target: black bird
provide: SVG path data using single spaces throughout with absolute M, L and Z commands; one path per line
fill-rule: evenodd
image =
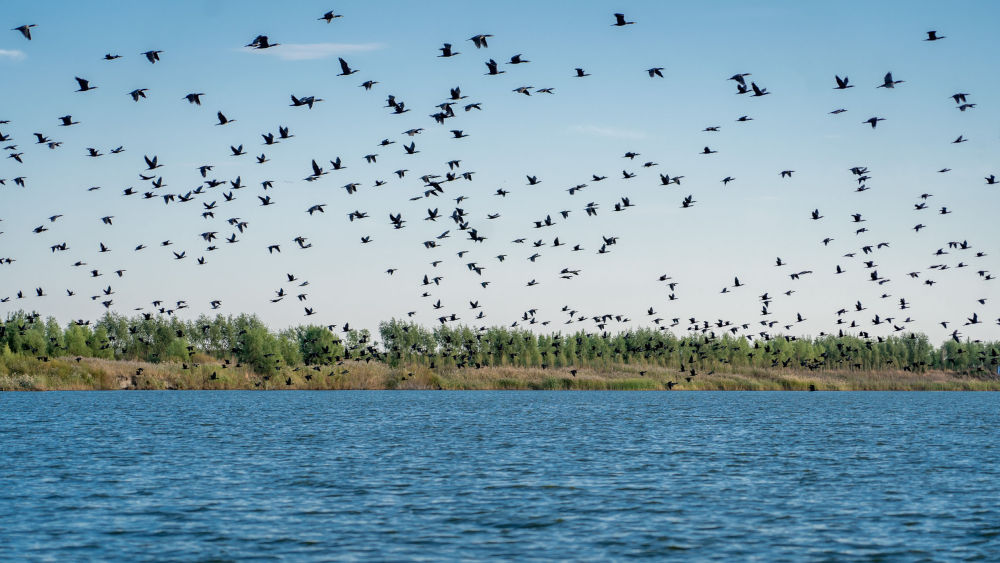
M 490 34 L 479 34 L 467 39 L 473 41 L 477 49 L 482 48 L 488 48 L 487 38 L 494 36 Z
M 625 15 L 621 13 L 615 13 L 614 16 L 616 21 L 611 25 L 620 27 L 636 23 L 632 21 L 625 21 Z
M 746 88 L 745 77 L 752 75 L 749 73 L 737 73 L 727 79 L 737 82 L 737 84 Z
M 258 49 L 265 49 L 273 47 L 280 45 L 279 43 L 271 43 L 267 35 L 259 35 L 251 42 L 245 46 L 248 47 Z
M 206 95 L 203 93 L 189 93 L 184 97 L 188 102 L 192 104 L 201 105 L 200 96 Z
M 905 82 L 902 80 L 893 80 L 892 73 L 888 71 L 884 77 L 884 82 L 876 87 L 881 88 L 894 88 L 894 85 Z
M 945 38 L 945 36 L 938 36 L 936 30 L 926 31 L 927 37 L 923 41 L 935 41 L 940 40 Z
M 75 79 L 78 83 L 80 87 L 76 92 L 83 92 L 98 88 L 95 86 L 91 86 L 88 80 L 79 77 L 75 77 Z
M 164 51 L 155 50 L 151 50 L 142 53 L 151 64 L 154 64 L 160 60 L 159 55 Z
M 491 59 L 485 63 L 488 68 L 487 75 L 495 75 L 500 74 L 506 72 L 502 70 L 498 70 L 498 63 L 493 59 Z
M 838 86 L 834 89 L 846 89 L 854 86 L 848 84 L 848 77 L 846 76 L 842 79 L 838 76 L 834 75 Z
M 323 169 L 323 168 L 319 166 L 315 160 L 312 160 L 311 164 L 313 172 L 311 177 L 316 178 L 327 173 Z
M 322 16 L 317 20 L 325 20 L 328 24 L 332 22 L 334 18 L 341 18 L 343 15 L 336 14 L 332 11 L 328 11 Z
M 290 95 L 292 103 L 290 105 L 293 107 L 306 106 L 310 109 L 312 109 L 314 104 L 324 100 L 320 98 L 316 98 L 313 96 L 308 96 L 301 98 L 297 98 L 293 95 Z
M 31 28 L 37 27 L 37 24 L 27 24 L 14 28 L 12 30 L 21 32 L 21 33 L 26 39 L 30 40 L 32 39 L 30 31 Z
M 358 69 L 351 69 L 348 63 L 342 58 L 338 58 L 342 72 L 337 75 L 340 76 L 347 76 L 358 72 Z
M 452 44 L 448 43 L 444 43 L 442 48 L 438 49 L 443 53 L 438 57 L 451 57 L 460 54 L 460 52 L 454 51 L 452 49 Z

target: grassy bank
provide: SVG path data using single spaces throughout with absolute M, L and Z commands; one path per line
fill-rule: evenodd
M 568 368 L 554 369 L 503 367 L 429 369 L 421 366 L 393 368 L 383 363 L 346 361 L 333 365 L 284 369 L 268 378 L 238 364 L 213 361 L 186 364 L 169 362 L 157 363 L 66 357 L 44 360 L 23 356 L 8 356 L 0 360 L 0 390 L 167 390 L 228 389 L 284 390 L 288 389 L 329 390 L 345 389 L 558 390 L 667 390 L 674 381 L 673 390 L 808 390 L 811 385 L 820 390 L 1000 390 L 1000 379 L 938 371 L 919 374 L 902 371 L 798 371 L 786 369 L 754 370 L 744 373 L 722 373 L 700 374 L 688 380 L 672 369 L 623 365 L 607 370 L 578 369 L 574 376 Z

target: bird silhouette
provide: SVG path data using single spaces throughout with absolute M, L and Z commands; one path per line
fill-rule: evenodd
M 622 27 L 622 26 L 634 24 L 636 22 L 630 21 L 625 21 L 625 15 L 621 13 L 615 13 L 614 15 L 615 19 L 615 23 L 612 24 L 613 26 Z
M 905 82 L 901 80 L 893 80 L 892 72 L 887 72 L 884 77 L 883 83 L 876 87 L 883 88 L 894 88 L 896 84 Z
M 359 72 L 357 69 L 352 69 L 347 62 L 347 61 L 342 58 L 338 58 L 341 69 L 341 73 L 338 74 L 338 76 L 347 76 Z
M 326 21 L 327 24 L 331 23 L 334 19 L 343 17 L 342 15 L 336 14 L 332 11 L 328 11 L 319 18 L 317 19 L 321 20 Z
M 89 81 L 85 79 L 79 77 L 75 77 L 75 80 L 79 83 L 79 88 L 76 92 L 83 92 L 95 89 L 98 87 L 90 85 Z
M 494 59 L 490 59 L 486 62 L 487 70 L 487 75 L 496 75 L 504 73 L 506 71 L 498 70 L 498 64 Z
M 35 24 L 27 24 L 11 29 L 14 31 L 19 31 L 26 39 L 30 41 L 32 39 L 30 29 L 38 26 Z

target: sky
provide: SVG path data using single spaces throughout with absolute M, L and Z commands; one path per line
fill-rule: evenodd
M 1000 47 L 993 25 L 1000 13 L 997 3 L 867 2 L 474 2 L 295 2 L 174 2 L 158 5 L 122 2 L 5 5 L 0 43 L 0 133 L 8 137 L 0 162 L 0 262 L 0 315 L 23 308 L 68 321 L 97 318 L 105 312 L 156 312 L 153 300 L 185 319 L 206 314 L 256 314 L 274 328 L 313 322 L 371 329 L 394 316 L 432 326 L 451 313 L 467 326 L 516 325 L 542 331 L 598 330 L 592 316 L 618 315 L 602 327 L 610 331 L 671 325 L 679 335 L 696 322 L 730 322 L 741 334 L 925 333 L 938 343 L 957 330 L 962 338 L 996 340 L 1000 334 L 997 284 L 999 184 L 988 186 L 984 177 L 1000 173 L 1000 82 L 990 58 Z M 446 175 L 453 160 L 473 178 L 442 183 L 443 193 L 425 197 L 424 174 Z M 457 86 L 463 96 L 443 125 L 430 117 Z M 766 96 L 737 95 L 736 73 L 768 90 Z M 484 241 L 475 243 L 450 217 L 457 206 Z M 281 125 L 295 136 L 265 147 L 261 136 Z M 280 45 L 261 51 L 244 47 L 260 34 Z M 189 201 L 165 203 L 161 196 L 199 189 Z M 290 96 L 322 98 L 311 108 L 290 106 Z M 961 91 L 974 106 L 962 112 L 951 96 Z M 468 37 L 490 33 L 487 48 L 477 49 Z M 87 78 L 97 89 L 78 93 L 75 77 Z M 401 115 L 386 106 L 389 94 L 406 105 Z M 307 182 L 313 159 L 328 173 Z M 30 41 L 10 28 L 35 23 Z M 851 167 L 867 167 L 863 193 Z M 903 83 L 877 89 L 887 71 Z M 852 89 L 836 90 L 834 76 L 848 76 Z M 359 72 L 340 77 L 339 56 Z M 148 172 L 143 156 L 155 156 L 163 167 Z M 614 12 L 624 12 L 631 25 L 614 27 Z M 204 93 L 200 107 L 183 100 L 188 93 Z M 661 185 L 660 174 L 682 177 L 680 184 Z M 404 229 L 394 229 L 388 215 L 402 214 Z M 332 8 L 340 17 L 328 24 L 319 18 Z M 485 75 L 491 57 L 504 73 Z M 141 87 L 147 96 L 134 103 L 128 93 Z M 155 65 L 139 53 L 162 50 Z M 460 54 L 439 58 L 444 42 Z M 61 145 L 36 144 L 35 132 Z M 217 126 L 216 111 L 236 121 Z M 214 249 L 199 235 L 215 231 Z M 139 174 L 163 178 L 159 189 Z M 924 42 L 930 29 L 946 39 Z M 530 63 L 506 64 L 517 53 Z M 614 212 L 624 196 L 634 205 Z M 241 234 L 228 219 L 247 222 Z M 598 253 L 606 236 L 618 241 Z M 80 123 L 62 128 L 64 114 Z M 346 168 L 329 170 L 338 156 Z M 548 216 L 555 225 L 534 228 Z M 227 183 L 207 188 L 206 178 Z M 874 129 L 863 121 L 883 117 Z M 356 209 L 369 217 L 350 221 Z M 359 183 L 353 195 L 341 186 Z

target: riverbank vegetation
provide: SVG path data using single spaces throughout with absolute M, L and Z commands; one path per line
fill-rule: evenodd
M 307 325 L 273 332 L 253 315 L 202 317 L 187 321 L 170 316 L 148 314 L 130 317 L 109 313 L 93 323 L 81 320 L 62 326 L 52 317 L 44 319 L 36 313 L 17 312 L 0 324 L 0 390 L 57 389 L 548 389 L 801 390 L 814 389 L 929 390 L 935 389 L 1000 390 L 996 369 L 1000 356 L 1000 343 L 950 340 L 936 347 L 920 334 L 873 338 L 844 334 L 805 338 L 787 336 L 750 339 L 704 329 L 677 335 L 665 330 L 642 329 L 615 334 L 585 332 L 541 334 L 518 328 L 425 327 L 397 320 L 382 322 L 377 342 L 368 331 L 342 327 Z

